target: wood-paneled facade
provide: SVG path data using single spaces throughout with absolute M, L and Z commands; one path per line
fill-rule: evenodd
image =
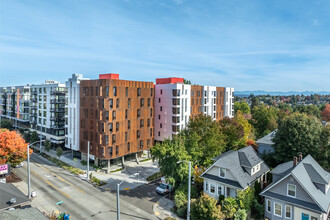
M 139 152 L 150 149 L 154 142 L 154 82 L 146 82 L 122 80 L 117 79 L 102 77 L 103 79 L 81 81 L 80 92 L 80 152 L 86 154 L 87 152 L 87 142 L 90 141 L 90 154 L 95 156 L 97 159 L 106 160 L 118 158 L 130 154 Z

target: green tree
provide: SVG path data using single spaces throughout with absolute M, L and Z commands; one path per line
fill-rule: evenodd
M 244 101 L 238 101 L 234 103 L 234 107 L 235 115 L 237 111 L 241 111 L 244 114 L 250 114 L 251 112 L 249 105 Z
M 198 116 L 190 118 L 189 122 L 186 128 L 179 134 L 184 140 L 186 150 L 191 157 L 194 165 L 208 167 L 213 163 L 212 158 L 217 156 L 223 152 L 225 147 L 224 138 L 220 131 L 218 123 L 211 118 L 213 117 L 202 114 L 199 114 Z
M 253 96 L 252 95 L 251 102 L 251 110 L 253 114 L 254 112 L 254 108 L 259 105 L 259 99 L 257 97 Z
M 285 119 L 281 124 L 278 129 L 273 140 L 276 160 L 279 162 L 285 162 L 290 160 L 300 152 L 302 152 L 304 156 L 310 154 L 317 159 L 321 153 L 320 150 L 322 144 L 321 139 L 323 128 L 321 123 L 316 117 L 312 116 L 308 116 L 305 114 L 298 113 L 294 113 Z
M 321 136 L 321 147 L 319 157 L 317 158 L 318 163 L 326 170 L 330 170 L 330 163 L 329 159 L 330 147 L 330 126 L 329 124 L 325 126 L 324 125 L 323 130 Z
M 30 143 L 33 143 L 39 140 L 39 137 L 37 132 L 35 131 L 33 131 L 31 135 L 30 141 L 32 142 Z
M 233 218 L 235 213 L 236 213 L 238 209 L 238 205 L 235 199 L 231 197 L 228 197 L 224 199 L 222 205 L 222 209 L 221 209 L 223 213 L 226 218 Z
M 254 128 L 256 137 L 258 139 L 266 135 L 277 128 L 277 121 L 276 123 L 277 117 L 277 110 L 273 107 L 268 107 L 264 105 L 261 105 L 254 107 L 252 116 L 251 123 Z
M 217 200 L 211 197 L 206 194 L 204 194 L 196 200 L 193 200 L 191 206 L 191 218 L 194 220 L 206 219 L 211 220 L 218 220 L 223 218 L 220 205 L 217 205 Z
M 1 119 L 0 128 L 8 129 L 9 130 L 13 130 L 13 125 L 11 120 L 7 119 Z
M 31 133 L 29 131 L 25 131 L 23 134 L 23 137 L 27 144 L 28 143 L 29 143 L 31 139 Z
M 63 153 L 63 149 L 61 147 L 57 147 L 56 149 L 56 153 L 60 160 L 60 156 L 61 157 Z
M 188 84 L 191 85 L 191 81 L 189 80 L 184 79 L 184 84 Z
M 45 149 L 48 153 L 50 151 L 51 147 L 51 142 L 47 139 L 45 142 L 44 147 L 45 145 Z
M 167 178 L 172 178 L 173 185 L 179 185 L 183 181 L 187 181 L 188 173 L 188 163 L 183 163 L 177 164 L 177 161 L 183 161 L 181 160 L 191 161 L 191 157 L 186 150 L 183 139 L 179 136 L 175 136 L 172 140 L 166 139 L 161 143 L 157 143 L 152 149 L 151 147 L 151 152 L 153 159 L 159 159 L 159 167 L 162 174 Z
M 312 115 L 318 118 L 319 120 L 321 117 L 321 112 L 319 108 L 317 106 L 313 105 L 298 105 L 300 106 L 296 106 L 295 111 L 296 112 L 304 113 L 308 115 Z
M 233 118 L 226 117 L 219 121 L 220 129 L 220 131 L 223 135 L 226 146 L 225 151 L 232 150 L 236 150 L 245 145 L 244 136 L 244 127 L 240 124 Z
M 236 201 L 239 206 L 239 208 L 247 210 L 250 210 L 251 208 L 254 197 L 254 188 L 250 188 L 250 187 L 245 190 L 241 190 L 237 192 L 237 194 Z

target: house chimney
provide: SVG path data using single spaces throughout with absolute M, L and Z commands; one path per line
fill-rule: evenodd
M 303 158 L 302 152 L 299 152 L 298 155 L 298 162 L 301 162 Z
M 298 163 L 298 158 L 294 156 L 293 161 L 293 167 L 295 167 Z

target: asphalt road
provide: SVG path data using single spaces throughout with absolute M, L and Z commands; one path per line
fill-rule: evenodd
M 33 198 L 31 205 L 47 213 L 58 212 L 65 212 L 70 214 L 70 219 L 116 219 L 117 215 L 116 200 L 116 195 L 112 192 L 104 191 L 95 187 L 76 176 L 60 168 L 53 165 L 47 160 L 37 155 L 33 154 L 31 157 L 31 190 L 37 192 L 37 197 Z M 152 205 L 156 198 L 151 194 L 147 196 L 139 196 L 144 193 L 138 188 L 134 194 L 134 191 L 128 192 L 121 191 L 120 203 L 121 219 L 132 219 L 136 220 L 153 219 L 158 219 L 152 212 Z M 24 161 L 24 167 L 12 169 L 14 172 L 23 179 L 19 186 L 22 191 L 27 190 L 27 179 L 26 164 Z M 154 186 L 150 186 L 146 185 L 145 191 L 154 191 Z M 62 205 L 55 205 L 59 201 L 63 201 Z

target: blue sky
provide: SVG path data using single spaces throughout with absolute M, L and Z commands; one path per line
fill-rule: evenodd
M 233 0 L 185 0 L 105 0 L 89 1 L 85 0 L 39 1 L 34 0 L 28 1 L 2 0 L 0 6 L 0 86 L 40 83 L 47 79 L 59 80 L 63 82 L 74 73 L 81 73 L 90 78 L 97 78 L 100 73 L 119 73 L 121 79 L 148 81 L 154 81 L 158 77 L 167 77 L 174 76 L 183 77 L 199 84 L 235 87 L 236 90 L 299 91 L 311 90 L 315 91 L 330 90 L 330 2 L 326 0 L 322 1 L 284 0 L 237 1 Z

